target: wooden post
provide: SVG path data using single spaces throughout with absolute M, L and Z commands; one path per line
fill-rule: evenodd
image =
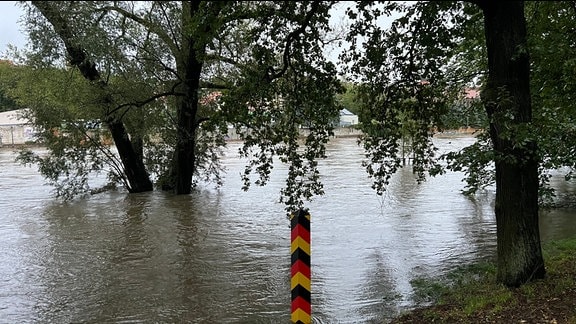
M 311 257 L 310 250 L 310 215 L 307 210 L 301 209 L 296 213 L 291 215 L 291 319 L 292 323 L 307 324 L 311 324 L 311 270 L 310 261 Z

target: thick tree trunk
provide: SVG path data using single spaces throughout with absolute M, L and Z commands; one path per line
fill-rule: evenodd
M 172 174 L 171 178 L 174 182 L 174 193 L 179 195 L 182 194 L 188 194 L 191 192 L 193 175 L 195 170 L 195 144 L 196 128 L 195 123 L 197 108 L 197 100 L 190 98 L 185 98 L 180 104 L 178 113 L 177 130 L 177 141 L 174 153 Z M 191 88 L 188 92 L 194 91 Z M 198 89 L 194 90 L 197 94 Z
M 182 1 L 182 29 L 186 32 L 182 33 L 181 51 L 173 53 L 176 59 L 177 70 L 180 77 L 181 83 L 176 90 L 184 95 L 179 98 L 177 118 L 177 139 L 168 179 L 163 186 L 163 190 L 173 190 L 175 194 L 190 194 L 192 187 L 192 181 L 196 168 L 196 133 L 199 127 L 200 121 L 198 117 L 200 82 L 206 52 L 207 40 L 214 31 L 214 27 L 218 24 L 220 12 L 230 3 L 223 1 L 203 2 L 199 1 Z
M 496 155 L 495 163 L 496 173 L 496 204 L 495 211 L 497 226 L 497 252 L 498 280 L 508 286 L 518 286 L 533 279 L 544 278 L 545 271 L 541 248 L 539 231 L 538 186 L 538 163 L 537 146 L 535 140 L 521 134 L 520 130 L 531 122 L 532 116 L 529 82 L 529 60 L 523 2 L 489 1 L 478 2 L 484 13 L 485 31 L 488 56 L 488 81 L 482 94 L 482 98 L 490 121 L 490 133 Z
M 177 140 L 172 163 L 168 184 L 164 189 L 172 189 L 175 194 L 190 194 L 192 187 L 192 181 L 196 165 L 196 132 L 198 125 L 197 121 L 198 103 L 198 99 L 200 87 L 200 79 L 203 66 L 203 62 L 200 58 L 204 51 L 204 45 L 200 45 L 191 35 L 183 35 L 182 48 L 183 48 L 182 55 L 177 62 L 177 70 L 182 73 L 182 83 L 179 89 L 184 95 L 178 102 L 177 127 Z M 199 1 L 184 1 L 182 22 L 183 26 L 191 26 L 194 16 L 199 12 Z

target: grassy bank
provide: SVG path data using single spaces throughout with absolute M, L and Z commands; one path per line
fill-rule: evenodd
M 424 280 L 420 280 L 413 282 L 420 298 L 434 300 L 433 306 L 417 309 L 402 315 L 391 322 L 396 324 L 405 323 L 539 323 L 576 324 L 576 237 L 571 239 L 546 243 L 543 247 L 543 251 L 547 270 L 547 278 L 526 284 L 519 288 L 507 288 L 496 283 L 496 267 L 492 264 L 477 264 L 464 267 L 454 271 L 443 282 Z

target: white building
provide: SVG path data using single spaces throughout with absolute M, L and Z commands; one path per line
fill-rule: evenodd
M 357 125 L 359 122 L 358 116 L 346 109 L 342 109 L 340 112 L 340 119 L 339 126 L 342 127 Z
M 19 145 L 35 141 L 35 131 L 28 119 L 21 117 L 25 110 L 21 109 L 22 110 L 15 110 L 0 113 L 0 146 L 13 145 Z

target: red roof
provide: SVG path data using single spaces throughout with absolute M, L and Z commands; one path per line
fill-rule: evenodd
M 476 89 L 466 89 L 464 90 L 465 98 L 468 99 L 474 99 L 479 97 L 480 95 L 480 90 Z

